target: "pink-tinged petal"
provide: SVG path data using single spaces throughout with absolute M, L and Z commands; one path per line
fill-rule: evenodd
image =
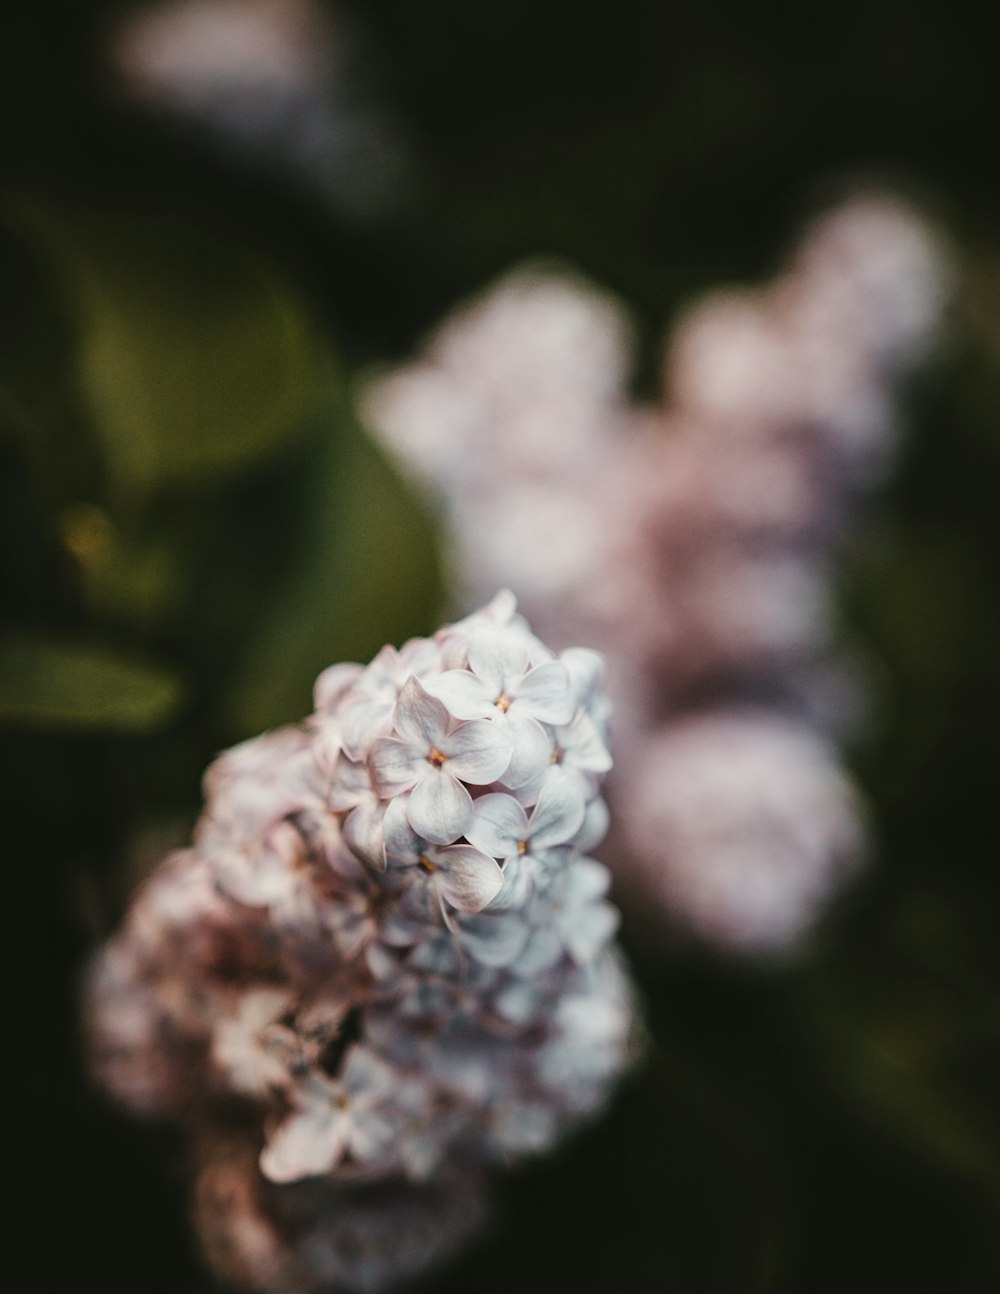
M 430 684 L 428 690 L 443 703 L 448 711 L 455 719 L 468 720 L 487 718 L 494 713 L 496 697 L 477 676 L 468 670 L 458 669 L 444 672 Z
M 428 772 L 414 789 L 409 799 L 407 809 L 410 824 L 420 837 L 431 843 L 441 845 L 450 844 L 463 835 L 472 815 L 472 799 L 465 787 L 441 769 L 428 765 Z
M 386 865 L 383 831 L 383 806 L 372 796 L 357 805 L 345 819 L 342 828 L 344 841 L 355 857 L 375 871 L 385 871 Z
M 381 648 L 364 670 L 360 690 L 372 695 L 387 688 L 396 689 L 405 677 L 400 665 L 400 654 L 391 644 Z
M 411 676 L 402 687 L 393 717 L 393 728 L 402 738 L 425 755 L 438 746 L 448 730 L 450 717 L 442 702 L 429 694 L 415 677 Z
M 476 614 L 500 626 L 506 626 L 513 620 L 517 609 L 517 599 L 511 590 L 504 588 L 494 595 L 491 601 L 478 610 Z
M 502 726 L 506 728 L 513 741 L 513 749 L 509 764 L 503 775 L 503 782 L 513 789 L 529 784 L 540 775 L 551 761 L 552 741 L 546 729 L 536 720 L 513 709 L 504 718 Z
M 379 796 L 386 798 L 410 789 L 422 778 L 428 765 L 424 754 L 415 750 L 411 744 L 396 738 L 384 737 L 374 743 L 368 761 L 374 787 Z
M 504 884 L 504 875 L 496 861 L 473 847 L 465 845 L 455 845 L 434 852 L 433 861 L 440 867 L 435 881 L 440 892 L 451 905 L 461 912 L 478 913 L 497 896 Z
M 528 835 L 528 817 L 522 805 L 511 796 L 501 793 L 490 793 L 473 802 L 473 815 L 465 833 L 468 840 L 479 850 L 495 859 L 504 859 L 517 854 L 519 845 Z
M 507 725 L 484 719 L 476 719 L 459 725 L 442 743 L 440 748 L 447 757 L 447 770 L 449 774 L 473 785 L 486 785 L 500 777 L 507 770 L 512 754 L 512 739 Z
M 433 639 L 413 638 L 406 641 L 398 654 L 399 668 L 422 679 L 428 674 L 440 672 L 441 667 L 441 651 L 439 646 Z
M 494 630 L 475 635 L 469 646 L 468 657 L 470 669 L 481 679 L 488 690 L 492 691 L 494 700 L 518 680 L 528 667 L 528 649 L 521 636 L 511 632 L 501 633 Z
M 567 920 L 561 927 L 560 932 L 567 950 L 579 966 L 589 965 L 615 932 L 619 922 L 619 915 L 616 909 L 609 904 L 602 901 L 582 908 L 574 912 L 571 920 Z
M 422 841 L 410 824 L 408 814 L 409 796 L 401 795 L 392 799 L 387 806 L 382 826 L 386 858 L 391 862 L 406 865 L 413 865 L 418 861 L 422 847 Z
M 459 919 L 459 934 L 462 942 L 473 959 L 481 965 L 493 969 L 498 969 L 510 966 L 516 961 L 528 938 L 529 929 L 517 915 L 498 914 L 463 917 Z
M 339 663 L 326 668 L 317 678 L 314 687 L 314 709 L 321 710 L 332 708 L 359 678 L 363 672 L 363 667 L 356 663 Z
M 549 779 L 543 786 L 530 821 L 532 850 L 549 848 L 566 843 L 574 837 L 583 824 L 586 808 L 578 779 L 570 776 Z
M 368 767 L 365 763 L 353 762 L 344 755 L 337 762 L 327 798 L 327 805 L 333 812 L 342 812 L 352 808 L 374 791 Z
M 363 697 L 347 706 L 341 717 L 341 738 L 344 751 L 353 761 L 363 760 L 377 739 L 387 735 L 391 730 L 395 701 L 390 694 L 373 698 Z
M 576 706 L 569 673 L 565 666 L 557 662 L 549 662 L 532 669 L 516 684 L 516 703 L 540 721 L 555 724 L 567 724 L 572 719 Z
M 290 1114 L 273 1133 L 260 1156 L 260 1171 L 271 1181 L 284 1184 L 329 1172 L 342 1157 L 346 1146 L 346 1124 L 330 1100 L 328 1105 L 318 1100 L 312 1101 L 303 1109 Z
M 317 767 L 322 777 L 328 780 L 332 777 L 342 750 L 342 739 L 340 727 L 336 722 L 319 716 L 315 716 L 309 723 L 314 733 L 312 748 Z

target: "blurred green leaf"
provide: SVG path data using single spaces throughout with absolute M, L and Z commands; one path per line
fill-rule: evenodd
M 85 605 L 99 616 L 146 633 L 162 630 L 175 622 L 182 609 L 185 573 L 182 554 L 176 537 L 170 529 L 146 527 L 146 532 L 124 544 L 108 513 L 92 504 L 77 502 L 62 511 L 58 519 L 61 541 L 74 559 Z
M 330 418 L 330 432 L 321 442 L 300 499 L 300 526 L 291 560 L 244 651 L 220 711 L 226 732 L 239 737 L 300 718 L 311 709 L 312 685 L 318 673 L 329 664 L 345 660 L 367 661 L 384 643 L 397 643 L 435 628 L 442 588 L 434 534 L 429 517 L 345 408 Z
M 304 412 L 314 400 L 319 347 L 303 304 L 256 251 L 214 230 L 171 214 L 82 209 L 34 198 L 9 205 L 17 226 L 40 255 L 75 312 L 79 338 L 77 376 L 103 456 L 113 504 L 133 507 L 159 486 L 211 480 L 255 464 L 298 435 Z
M 0 639 L 0 725 L 25 728 L 123 732 L 142 732 L 161 728 L 171 719 L 182 696 L 179 681 L 172 673 L 124 655 L 108 647 L 58 642 L 45 637 L 20 634 Z

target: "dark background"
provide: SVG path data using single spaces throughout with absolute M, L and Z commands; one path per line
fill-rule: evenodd
M 10 948 L 5 1177 L 25 1206 L 21 1290 L 211 1291 L 187 1231 L 181 1150 L 168 1133 L 139 1129 L 92 1093 L 81 1064 L 77 999 L 80 969 L 162 841 L 189 830 L 206 761 L 232 740 L 305 713 L 317 669 L 436 627 L 443 606 L 432 523 L 357 430 L 351 384 L 369 362 L 404 356 L 449 307 L 525 255 L 555 254 L 621 295 L 640 321 L 639 396 L 654 393 L 660 344 L 674 312 L 702 288 L 771 273 L 806 215 L 858 181 L 889 182 L 944 226 L 959 273 L 944 354 L 911 394 L 906 454 L 841 575 L 842 613 L 886 667 L 879 727 L 851 757 L 873 806 L 879 858 L 796 957 L 772 965 L 641 946 L 624 930 L 649 1015 L 651 1053 L 604 1119 L 549 1161 L 501 1183 L 495 1228 L 427 1289 L 476 1290 L 979 1291 L 1000 1287 L 1000 1043 L 996 794 L 1000 627 L 995 594 L 1000 553 L 1000 213 L 994 45 L 962 6 L 873 3 L 769 11 L 739 3 L 694 4 L 355 0 L 336 9 L 361 107 L 386 123 L 385 184 L 365 187 L 347 162 L 321 185 L 268 137 L 244 150 L 113 95 L 100 45 L 121 4 L 11 6 L 0 37 L 0 276 L 0 736 Z

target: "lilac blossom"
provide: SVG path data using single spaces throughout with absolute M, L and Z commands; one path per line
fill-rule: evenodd
M 223 1280 L 272 1294 L 327 1288 L 375 1290 L 415 1273 L 465 1235 L 483 1213 L 488 1165 L 543 1151 L 566 1130 L 597 1111 L 636 1049 L 631 991 L 613 940 L 618 917 L 606 899 L 608 871 L 580 851 L 605 824 L 600 782 L 608 763 L 598 657 L 583 651 L 558 658 L 535 637 L 507 593 L 432 638 L 381 653 L 372 666 L 334 666 L 317 680 L 315 713 L 301 726 L 266 735 L 222 755 L 204 778 L 208 798 L 191 847 L 168 858 L 139 892 L 121 929 L 95 958 L 88 985 L 88 1022 L 95 1078 L 136 1113 L 171 1117 L 188 1130 L 196 1165 L 195 1210 L 206 1258 Z M 564 1071 L 576 1044 L 559 1011 L 563 998 L 589 1003 L 599 1023 L 600 1065 L 581 1058 L 571 1082 Z M 529 784 L 510 771 L 524 728 L 540 732 L 547 762 Z M 482 697 L 495 686 L 508 701 L 486 713 Z M 442 1229 L 433 1245 L 422 1232 L 429 1224 Z
M 494 901 L 497 908 L 522 907 L 531 889 L 545 888 L 550 871 L 550 851 L 570 842 L 583 824 L 586 811 L 585 800 L 576 783 L 568 779 L 546 782 L 530 815 L 516 798 L 505 793 L 489 793 L 476 801 L 472 820 L 466 831 L 467 838 L 483 853 L 504 861 L 503 888 Z
M 293 1111 L 270 1136 L 261 1158 L 261 1172 L 272 1182 L 290 1182 L 332 1171 L 348 1155 L 361 1166 L 377 1156 L 394 1137 L 397 1128 L 389 1113 L 396 1076 L 391 1067 L 363 1048 L 352 1048 L 339 1078 L 331 1079 L 321 1072 L 307 1071 L 290 1089 Z
M 450 844 L 462 835 L 472 815 L 472 800 L 466 784 L 485 785 L 500 777 L 512 760 L 513 742 L 505 729 L 481 719 L 455 725 L 455 716 L 413 677 L 405 683 L 394 711 L 393 724 L 397 736 L 379 738 L 372 747 L 370 761 L 374 786 L 382 799 L 408 790 L 407 816 L 415 832 L 436 844 Z
M 355 216 L 370 216 L 402 182 L 402 153 L 398 136 L 357 68 L 356 46 L 347 27 L 318 0 L 155 0 L 114 15 L 106 34 L 107 77 L 115 93 L 139 101 L 157 113 L 192 124 L 219 148 L 272 169 L 275 165 L 337 209 Z
M 606 770 L 607 716 L 587 695 L 594 664 L 572 642 L 593 643 L 607 662 L 606 692 L 613 698 L 618 766 L 607 787 L 616 825 L 606 854 L 638 923 L 690 933 L 724 951 L 751 952 L 788 947 L 804 935 L 866 853 L 861 801 L 838 763 L 841 748 L 868 722 L 870 672 L 837 618 L 835 568 L 860 507 L 887 472 L 898 442 L 900 388 L 933 348 L 950 286 L 947 257 L 936 232 L 892 194 L 858 193 L 815 219 L 775 280 L 756 287 L 710 292 L 681 311 L 665 347 L 662 400 L 639 407 L 628 397 L 629 327 L 624 312 L 605 293 L 569 273 L 522 266 L 442 324 L 415 360 L 372 379 L 362 398 L 362 413 L 383 444 L 430 494 L 445 524 L 454 598 L 461 607 L 500 582 L 512 589 L 568 672 L 578 709 L 570 722 L 545 716 L 553 742 L 547 761 L 520 737 L 512 768 L 535 763 L 532 776 L 508 778 L 508 789 L 528 809 L 557 767 L 580 778 L 589 805 L 577 848 L 594 849 L 608 824 L 593 785 Z M 731 806 L 749 839 L 770 840 L 784 863 L 765 870 L 766 849 L 730 847 L 711 827 L 727 819 L 730 805 L 711 810 L 713 788 L 751 776 L 742 740 L 728 750 L 725 732 L 745 733 L 750 710 L 784 734 L 790 728 L 825 750 L 828 838 L 817 844 L 807 828 L 813 802 L 800 779 L 776 826 L 764 800 Z M 514 670 L 483 667 L 470 644 L 462 672 L 435 685 L 465 714 L 480 716 L 519 685 Z M 675 800 L 653 768 L 691 790 L 695 774 L 704 778 L 705 821 L 697 842 L 657 828 Z M 704 715 L 714 754 L 685 767 L 659 756 Z M 776 747 L 759 730 L 764 767 Z
M 489 718 L 509 734 L 513 750 L 506 772 L 507 784 L 517 788 L 537 776 L 551 756 L 552 747 L 544 724 L 568 724 L 576 709 L 569 673 L 565 666 L 553 659 L 532 665 L 527 644 L 517 635 L 506 634 L 502 636 L 480 634 L 469 643 L 466 668 L 448 671 L 435 680 L 434 691 L 455 717 L 471 720 Z
M 504 883 L 503 873 L 492 857 L 468 844 L 434 845 L 420 838 L 410 825 L 407 796 L 397 796 L 390 803 L 385 816 L 384 844 L 386 858 L 393 867 L 417 867 L 440 901 L 460 911 L 474 913 L 482 910 L 498 895 Z

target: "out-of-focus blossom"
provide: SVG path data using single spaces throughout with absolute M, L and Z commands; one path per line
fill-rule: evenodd
M 606 658 L 621 771 L 610 782 L 616 827 L 610 860 L 621 875 L 622 893 L 722 947 L 786 947 L 809 926 L 863 847 L 864 833 L 835 748 L 864 722 L 865 681 L 852 666 L 836 620 L 832 575 L 857 505 L 888 467 L 897 441 L 896 396 L 935 338 L 948 287 L 947 263 L 931 230 L 899 199 L 863 193 L 816 219 L 786 267 L 770 286 L 709 294 L 681 315 L 666 348 L 664 397 L 660 408 L 636 408 L 627 397 L 629 327 L 619 306 L 588 284 L 535 266 L 519 270 L 443 325 L 417 361 L 371 380 L 361 399 L 366 417 L 387 448 L 430 489 L 446 524 L 457 601 L 475 598 L 485 583 L 509 584 L 549 643 L 592 643 Z M 763 768 L 789 748 L 791 730 L 801 745 L 820 742 L 807 766 L 827 768 L 823 844 L 792 822 L 818 807 L 806 780 L 787 779 L 779 829 L 773 802 L 750 795 L 743 750 L 757 739 Z M 708 724 L 680 796 L 693 801 L 695 773 L 705 779 L 704 811 L 721 823 L 741 822 L 748 843 L 741 854 L 712 832 L 657 832 L 658 813 L 680 813 L 666 779 L 681 768 L 665 755 L 702 715 Z M 583 735 L 577 756 L 571 740 L 561 758 L 584 773 L 600 753 Z M 736 804 L 707 807 L 738 784 L 748 788 Z M 770 846 L 780 859 L 766 877 L 759 861 Z M 727 722 L 742 737 L 730 753 L 724 739 Z
M 768 712 L 726 711 L 699 714 L 662 727 L 632 748 L 618 795 L 619 809 L 628 822 L 633 864 L 625 883 L 656 899 L 705 938 L 722 945 L 750 950 L 787 948 L 811 925 L 816 912 L 863 857 L 864 839 L 857 795 L 829 746 L 807 726 Z
M 296 180 L 357 215 L 379 210 L 402 178 L 400 146 L 365 89 L 357 42 L 347 25 L 316 0 L 160 0 L 128 11 L 109 35 L 109 56 L 120 90 L 151 108 L 192 123 L 232 151 L 273 168 L 291 171 Z
M 192 848 L 170 857 L 139 892 L 122 929 L 97 956 L 89 980 L 88 1011 L 94 1072 L 107 1089 L 137 1112 L 176 1118 L 191 1131 L 197 1163 L 196 1208 L 206 1253 L 223 1280 L 266 1291 L 377 1290 L 420 1269 L 468 1232 L 482 1214 L 487 1165 L 544 1150 L 571 1125 L 598 1110 L 633 1049 L 631 990 L 613 944 L 618 915 L 607 901 L 608 871 L 581 850 L 605 825 L 599 779 L 608 761 L 596 727 L 605 720 L 594 654 L 567 652 L 564 664 L 532 634 L 507 594 L 478 613 L 370 666 L 330 669 L 317 681 L 317 711 L 301 726 L 258 738 L 222 755 L 205 776 L 207 801 Z M 549 776 L 507 780 L 519 737 L 508 716 L 518 704 L 543 744 Z M 486 682 L 506 689 L 485 708 L 479 694 Z M 557 753 L 576 749 L 580 768 L 560 767 Z M 580 1020 L 562 1009 L 566 1001 L 579 1004 Z

